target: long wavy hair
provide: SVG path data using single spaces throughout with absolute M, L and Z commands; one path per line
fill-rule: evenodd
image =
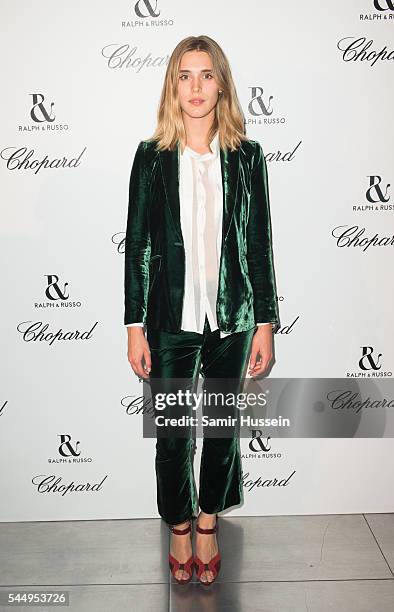
M 186 133 L 182 117 L 182 112 L 178 95 L 178 88 L 179 70 L 183 53 L 194 50 L 207 52 L 212 60 L 214 76 L 222 92 L 219 96 L 215 109 L 215 116 L 208 135 L 210 142 L 218 131 L 220 148 L 235 150 L 243 141 L 248 139 L 245 134 L 244 116 L 239 103 L 228 60 L 220 46 L 209 36 L 202 35 L 197 37 L 190 36 L 180 41 L 172 52 L 166 71 L 157 116 L 157 126 L 153 136 L 148 140 L 157 140 L 156 150 L 174 150 L 179 141 L 184 148 L 186 141 Z

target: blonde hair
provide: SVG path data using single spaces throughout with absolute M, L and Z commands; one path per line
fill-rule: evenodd
M 180 41 L 172 52 L 167 68 L 161 95 L 157 116 L 157 126 L 153 136 L 148 140 L 158 140 L 156 150 L 174 150 L 179 140 L 184 147 L 186 142 L 186 134 L 178 94 L 178 88 L 179 70 L 183 53 L 194 50 L 207 52 L 212 60 L 214 76 L 222 92 L 219 96 L 215 109 L 215 117 L 209 132 L 208 137 L 210 143 L 218 130 L 220 146 L 224 149 L 229 148 L 233 150 L 239 146 L 243 140 L 247 140 L 243 113 L 239 103 L 228 60 L 220 46 L 210 37 L 202 35 L 197 37 L 190 36 Z

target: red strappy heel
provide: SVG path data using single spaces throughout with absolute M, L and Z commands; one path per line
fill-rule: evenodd
M 202 562 L 200 558 L 196 555 L 194 559 L 195 568 L 197 577 L 202 585 L 208 586 L 214 582 L 218 575 L 220 570 L 221 562 L 221 556 L 219 551 L 211 560 L 207 563 Z M 212 534 L 218 532 L 218 516 L 216 516 L 216 522 L 215 526 L 211 529 L 204 529 L 200 528 L 198 524 L 196 524 L 196 531 L 201 534 Z M 206 571 L 211 571 L 213 575 L 212 580 L 208 581 L 202 581 L 201 578 L 202 573 Z
M 193 575 L 194 564 L 193 559 L 193 554 L 186 562 L 180 563 L 170 552 L 168 557 L 170 570 L 175 580 L 180 584 L 184 584 L 189 583 Z M 185 535 L 191 531 L 191 521 L 189 521 L 189 525 L 184 529 L 178 529 L 173 526 L 169 526 L 170 530 L 176 535 Z M 190 575 L 185 579 L 178 579 L 175 575 L 178 570 L 182 570 Z

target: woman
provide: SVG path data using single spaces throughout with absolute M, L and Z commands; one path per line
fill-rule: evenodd
M 279 322 L 271 240 L 271 225 L 266 165 L 261 145 L 244 135 L 244 122 L 227 59 L 218 44 L 208 36 L 192 37 L 181 40 L 171 55 L 165 77 L 158 114 L 158 124 L 152 139 L 139 143 L 131 172 L 125 250 L 125 324 L 128 328 L 128 358 L 133 370 L 141 379 L 162 382 L 168 392 L 175 379 L 184 381 L 184 389 L 192 387 L 200 369 L 207 386 L 210 379 L 227 379 L 237 392 L 250 352 L 249 375 L 256 376 L 264 371 L 272 359 L 273 328 Z M 218 575 L 221 558 L 216 537 L 218 512 L 241 502 L 243 498 L 239 437 L 204 438 L 200 472 L 200 487 L 198 499 L 193 478 L 192 439 L 169 437 L 159 437 L 156 443 L 157 496 L 159 513 L 171 528 L 169 563 L 174 578 L 181 583 L 189 582 L 195 568 L 201 584 L 210 585 Z M 196 552 L 192 555 L 191 523 L 200 505 L 196 528 Z

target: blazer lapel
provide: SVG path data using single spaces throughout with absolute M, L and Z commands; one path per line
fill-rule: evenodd
M 238 195 L 240 157 L 240 150 L 239 148 L 234 151 L 225 151 L 220 147 L 220 158 L 222 182 L 223 194 L 223 226 L 222 231 L 223 243 L 227 238 Z M 170 212 L 174 228 L 180 240 L 184 245 L 181 227 L 180 216 L 179 181 L 180 157 L 180 146 L 178 142 L 177 147 L 172 151 L 166 150 L 160 152 L 160 161 L 167 202 Z
M 238 196 L 239 175 L 240 157 L 240 150 L 239 148 L 234 151 L 227 150 L 226 152 L 220 148 L 221 172 L 222 176 L 223 198 L 223 245 L 227 238 Z

